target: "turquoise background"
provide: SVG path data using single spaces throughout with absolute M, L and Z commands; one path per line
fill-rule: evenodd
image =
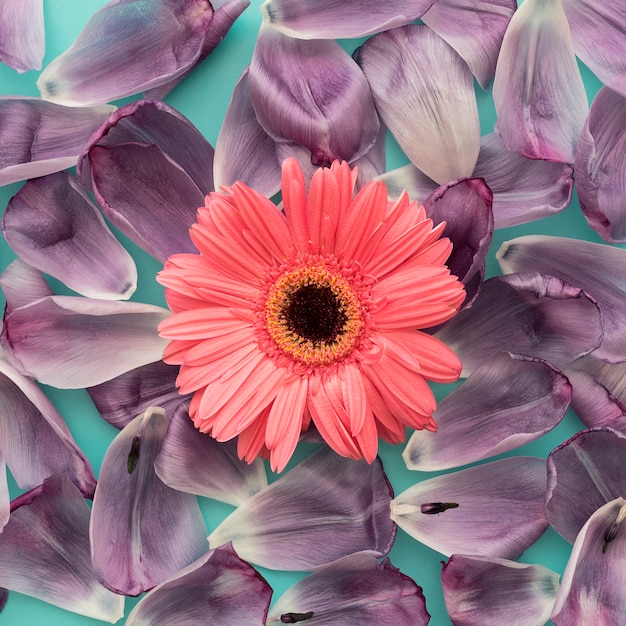
M 236 79 L 249 62 L 260 22 L 259 0 L 252 0 L 252 4 L 238 20 L 226 38 L 213 54 L 167 97 L 166 101 L 187 116 L 214 146 Z M 46 391 L 66 420 L 78 444 L 89 457 L 97 476 L 106 449 L 117 431 L 102 420 L 84 390 L 62 391 L 46 387 Z M 450 625 L 445 611 L 439 578 L 443 556 L 420 544 L 400 530 L 390 556 L 392 563 L 422 586 L 433 626 Z M 45 0 L 46 54 L 44 65 L 68 48 L 92 14 L 106 2 L 100 0 Z M 523 226 L 497 231 L 488 261 L 488 275 L 500 274 L 494 255 L 502 242 L 522 234 L 541 233 L 601 241 L 597 234 L 586 224 L 575 199 L 566 211 L 556 216 Z M 11 591 L 6 607 L 0 614 L 0 624 L 27 626 L 78 626 L 104 623 L 71 613 Z M 570 552 L 570 545 L 551 529 L 521 557 L 522 562 L 541 563 L 562 574 Z M 121 236 L 137 262 L 140 278 L 134 300 L 164 305 L 161 289 L 153 279 L 160 265 Z M 395 491 L 399 493 L 416 482 L 432 476 L 426 473 L 407 471 L 401 459 L 402 446 L 395 447 L 382 443 L 380 454 Z M 569 412 L 561 424 L 541 439 L 510 453 L 546 457 L 551 449 L 583 427 L 573 412 Z M 39 96 L 35 83 L 39 72 L 30 72 L 20 75 L 0 63 L 0 94 Z M 492 132 L 495 116 L 491 95 L 477 88 L 482 134 Z M 201 498 L 209 529 L 214 528 L 233 508 L 227 505 Z M 275 590 L 274 599 L 304 574 L 261 571 Z M 388 170 L 409 162 L 390 138 L 388 154 Z M 581 66 L 590 101 L 601 85 L 586 68 Z M 20 183 L 0 188 L 0 204 L 1 210 L 20 187 Z M 2 241 L 0 245 L 0 270 L 4 269 L 15 256 Z M 306 456 L 310 448 L 304 445 L 297 453 L 290 467 Z M 126 615 L 138 600 L 127 598 Z M 350 51 L 360 42 L 346 41 L 342 44 Z M 439 385 L 437 395 L 444 395 L 449 389 Z M 61 285 L 52 281 L 59 292 L 68 292 Z M 13 484 L 12 494 L 20 493 Z M 499 503 L 494 499 L 494 511 Z

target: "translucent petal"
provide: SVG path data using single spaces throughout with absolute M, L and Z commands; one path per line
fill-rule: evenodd
M 0 5 L 0 61 L 8 65 L 20 73 L 33 69 L 37 70 L 41 69 L 45 48 L 43 0 L 4 0 Z

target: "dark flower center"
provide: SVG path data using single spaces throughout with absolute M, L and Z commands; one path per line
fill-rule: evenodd
M 325 285 L 309 284 L 300 287 L 291 294 L 288 302 L 284 309 L 283 314 L 287 328 L 296 335 L 315 344 L 334 342 L 344 331 L 345 324 L 348 318 L 339 300 L 331 288 Z

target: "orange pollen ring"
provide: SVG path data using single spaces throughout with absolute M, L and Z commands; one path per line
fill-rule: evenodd
M 264 308 L 265 325 L 269 335 L 279 350 L 296 361 L 309 366 L 322 366 L 334 363 L 350 355 L 357 346 L 366 326 L 364 313 L 358 291 L 340 272 L 334 271 L 323 265 L 310 265 L 296 268 L 282 273 L 269 289 Z M 295 294 L 306 288 L 316 288 L 334 296 L 335 315 L 330 325 L 340 319 L 340 326 L 332 336 L 323 340 L 315 339 L 301 335 L 293 328 L 293 324 L 289 318 L 289 309 Z M 316 323 L 325 324 L 323 312 Z M 320 312 L 312 312 L 312 316 Z

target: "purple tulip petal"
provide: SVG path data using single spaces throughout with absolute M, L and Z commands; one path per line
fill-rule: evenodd
M 622 2 L 606 2 L 602 0 L 563 0 L 563 5 L 569 24 L 574 49 L 577 55 L 601 80 L 605 85 L 626 97 L 626 57 L 623 52 L 626 41 L 626 9 Z
M 626 456 L 626 436 L 608 428 L 599 428 L 579 432 L 551 452 L 548 458 L 548 485 L 546 509 L 546 515 L 552 527 L 568 541 L 572 544 L 588 518 L 599 508 L 615 498 L 626 492 L 626 476 L 623 470 L 624 460 Z
M 434 471 L 456 467 L 487 458 L 515 448 L 540 437 L 559 423 L 568 407 L 571 395 L 571 387 L 566 377 L 545 362 L 511 355 L 507 353 L 495 353 L 460 386 L 438 403 L 434 416 L 438 426 L 437 432 L 414 431 L 402 456 L 410 470 Z
M 263 461 L 259 456 L 250 464 L 240 459 L 237 453 L 237 443 L 235 439 L 222 443 L 196 429 L 188 413 L 188 402 L 179 406 L 172 416 L 169 429 L 163 443 L 162 449 L 155 463 L 155 471 L 164 483 L 175 489 L 211 498 L 238 506 L 267 486 L 267 478 Z
M 13 357 L 20 363 L 22 372 L 44 383 L 61 388 L 81 388 L 95 385 L 135 368 L 161 359 L 162 352 L 167 342 L 159 337 L 156 327 L 170 313 L 160 307 L 133 302 L 94 300 L 68 296 L 51 296 L 39 300 L 30 305 L 16 309 L 5 317 L 4 340 Z
M 53 291 L 41 272 L 24 262 L 18 258 L 7 266 L 7 267 L 0 275 L 0 284 L 6 300 L 5 315 L 9 314 L 15 309 L 29 304 L 41 298 L 53 295 Z
M 123 428 L 135 418 L 152 406 L 158 406 L 164 409 L 169 416 L 173 415 L 175 411 L 188 397 L 180 394 L 176 387 L 176 379 L 180 367 L 165 364 L 161 359 L 129 371 L 93 387 L 89 387 L 87 390 L 99 413 L 109 423 L 119 429 Z
M 504 351 L 543 359 L 561 368 L 597 348 L 602 339 L 603 325 L 598 305 L 585 292 L 556 278 L 535 273 L 493 277 L 485 282 L 472 307 L 461 312 L 435 334 L 438 338 L 452 348 L 463 363 L 463 376 L 467 376 L 484 362 L 493 352 Z
M 436 0 L 387 0 L 382 3 L 375 0 L 361 0 L 357 2 L 339 2 L 335 0 L 267 0 L 261 7 L 265 22 L 275 29 L 291 37 L 306 39 L 323 39 L 356 38 L 408 24 L 421 17 Z
M 90 512 L 89 507 L 77 489 L 67 478 L 57 475 L 46 480 L 44 484 L 15 501 L 10 520 L 0 537 L 0 586 L 29 595 L 73 612 L 97 619 L 114 623 L 123 616 L 124 598 L 109 591 L 99 584 L 91 565 L 88 533 Z
M 248 70 L 246 69 L 235 86 L 216 144 L 214 168 L 215 187 L 229 186 L 239 181 L 269 197 L 278 192 L 281 184 L 281 168 L 276 152 L 274 140 L 267 134 L 258 121 L 250 100 L 248 85 Z
M 571 555 L 562 578 L 561 585 L 550 620 L 557 626 L 569 626 L 575 624 L 589 624 L 616 625 L 622 623 L 626 612 L 626 596 L 623 591 L 626 586 L 626 569 L 624 565 L 626 558 L 626 537 L 623 526 L 626 515 L 626 501 L 620 496 L 600 508 L 588 520 L 576 539 Z
M 531 272 L 536 271 L 555 276 L 582 289 L 596 300 L 601 311 L 604 336 L 601 345 L 594 353 L 595 357 L 616 363 L 626 361 L 626 290 L 624 271 L 626 267 L 626 250 L 606 245 L 573 239 L 547 236 L 525 236 L 504 243 L 496 254 L 503 272 Z M 576 326 L 565 329 L 568 334 L 576 330 Z M 568 319 L 568 325 L 575 321 Z
M 45 42 L 43 0 L 4 0 L 0 5 L 0 62 L 4 63 L 21 73 L 32 69 L 40 70 L 45 51 Z
M 548 525 L 543 513 L 546 484 L 545 460 L 533 457 L 511 457 L 423 481 L 408 489 L 394 499 L 391 504 L 391 518 L 412 537 L 446 556 L 457 553 L 467 553 L 505 558 L 516 558 L 539 538 Z
M 168 428 L 168 418 L 161 408 L 152 408 L 136 418 L 118 434 L 105 455 L 94 498 L 90 528 L 93 564 L 104 585 L 115 592 L 127 595 L 136 595 L 159 584 L 204 554 L 207 550 L 205 526 L 195 497 L 167 487 L 157 476 L 154 470 L 155 461 Z
M 3 233 L 9 244 L 22 259 L 34 267 L 58 279 L 75 291 L 87 297 L 107 299 L 128 299 L 136 289 L 137 272 L 133 259 L 112 234 L 99 212 L 68 173 L 56 173 L 44 177 L 28 181 L 10 201 L 2 220 Z
M 390 200 L 395 201 L 405 190 L 412 201 L 422 202 L 434 191 L 440 186 L 437 183 L 427 176 L 412 164 L 410 164 L 388 171 L 377 177 L 386 184 L 388 196 Z
M 3 185 L 56 172 L 74 166 L 85 142 L 115 108 L 111 106 L 87 107 L 78 109 L 61 106 L 33 98 L 17 97 L 2 97 L 0 101 L 0 118 L 4 122 L 0 128 L 0 185 Z
M 336 159 L 352 162 L 370 150 L 378 137 L 379 121 L 367 80 L 355 62 L 336 42 L 328 40 L 303 41 L 289 38 L 268 27 L 262 27 L 257 40 L 248 76 L 250 98 L 260 124 L 275 141 L 299 143 L 310 151 L 312 164 L 326 166 Z
M 576 361 L 564 370 L 573 387 L 572 407 L 580 419 L 587 427 L 608 426 L 617 430 L 626 435 L 626 363 L 610 364 L 589 355 Z
M 140 0 L 117 0 L 107 4 L 94 14 L 71 47 L 49 64 L 40 75 L 37 85 L 44 99 L 70 106 L 79 106 L 99 104 L 123 98 L 169 82 L 192 68 L 202 52 L 205 37 L 213 19 L 213 9 L 206 0 Z
M 154 589 L 141 600 L 127 617 L 126 626 L 188 626 L 194 624 L 218 624 L 222 626 L 235 626 L 265 624 L 272 593 L 270 586 L 251 566 L 239 558 L 229 544 L 211 551 Z
M 421 18 L 424 23 L 452 46 L 468 65 L 482 88 L 487 89 L 493 78 L 503 37 L 510 20 L 517 6 L 515 0 L 438 0 Z
M 357 59 L 369 82 L 379 114 L 411 162 L 440 185 L 456 179 L 471 176 L 478 156 L 480 141 L 480 129 L 472 74 L 465 63 L 448 44 L 426 26 L 410 25 L 374 36 L 359 49 Z
M 580 206 L 589 224 L 608 242 L 626 242 L 626 145 L 626 98 L 604 87 L 599 91 L 594 100 L 580 137 L 576 153 L 575 168 L 576 184 Z
M 481 138 L 481 148 L 473 177 L 483 177 L 493 193 L 494 228 L 498 229 L 525 223 L 557 213 L 565 209 L 571 201 L 573 182 L 573 168 L 566 164 L 526 158 L 507 149 L 504 143 L 494 132 Z
M 23 489 L 31 489 L 41 484 L 45 479 L 54 474 L 66 474 L 86 497 L 92 497 L 96 482 L 90 463 L 76 444 L 62 417 L 40 388 L 31 380 L 23 376 L 3 360 L 0 360 L 0 415 L 2 425 L 0 429 L 0 450 L 18 486 Z
M 466 291 L 465 306 L 473 302 L 483 281 L 485 270 L 485 259 L 491 242 L 493 230 L 492 193 L 483 180 L 474 178 L 451 182 L 438 188 L 423 201 L 428 216 L 436 223 L 446 222 L 444 233 L 453 243 L 452 252 L 447 262 L 450 271 L 464 283 Z
M 459 555 L 452 555 L 442 571 L 442 583 L 447 612 L 451 621 L 460 626 L 480 626 L 493 625 L 524 626 L 545 624 L 550 616 L 559 585 L 559 575 L 541 565 L 530 565 L 500 558 Z
M 586 94 L 574 54 L 566 17 L 560 0 L 526 0 L 516 11 L 505 34 L 497 65 L 493 87 L 493 97 L 498 118 L 496 129 L 509 149 L 529 158 L 573 163 L 576 145 L 588 110 Z
M 288 589 L 271 608 L 267 623 L 296 623 L 299 615 L 302 621 L 308 621 L 301 616 L 310 615 L 311 623 L 320 626 L 328 626 L 356 624 L 389 624 L 419 626 L 426 625 L 430 618 L 426 608 L 422 589 L 415 582 L 392 565 L 388 559 L 378 562 L 376 552 L 359 552 L 340 559 L 320 568 Z
M 389 504 L 392 497 L 391 489 L 378 459 L 372 464 L 343 458 L 324 446 L 278 480 L 243 503 L 217 527 L 209 537 L 210 546 L 219 546 L 231 540 L 237 553 L 245 559 L 271 569 L 298 570 L 309 570 L 360 550 L 373 550 L 382 556 L 390 550 L 395 534 L 395 528 L 389 517 Z

